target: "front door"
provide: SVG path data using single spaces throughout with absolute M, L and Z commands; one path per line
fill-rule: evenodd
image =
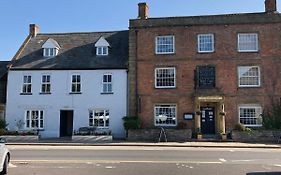
M 72 136 L 73 128 L 73 111 L 71 110 L 61 110 L 60 113 L 60 137 Z
M 201 107 L 201 130 L 203 134 L 215 134 L 215 108 L 213 107 Z

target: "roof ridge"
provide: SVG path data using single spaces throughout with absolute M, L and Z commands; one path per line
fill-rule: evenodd
M 128 30 L 118 30 L 116 31 L 106 31 L 90 32 L 63 32 L 59 33 L 61 32 L 53 33 L 39 33 L 36 35 L 70 35 L 75 34 L 73 35 L 78 34 L 95 34 L 102 33 L 100 34 L 105 33 L 110 33 L 121 32 L 130 31 Z

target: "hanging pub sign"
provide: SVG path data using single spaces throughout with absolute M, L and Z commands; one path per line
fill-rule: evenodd
M 184 120 L 193 120 L 194 118 L 194 113 L 184 113 L 184 117 L 183 115 Z

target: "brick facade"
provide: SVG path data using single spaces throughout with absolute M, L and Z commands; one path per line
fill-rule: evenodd
M 223 97 L 226 115 L 225 119 L 226 131 L 231 130 L 235 124 L 239 123 L 238 105 L 243 104 L 260 104 L 264 109 L 270 106 L 272 99 L 279 100 L 281 96 L 281 58 L 281 15 L 277 13 L 260 13 L 256 14 L 230 15 L 225 15 L 198 17 L 151 18 L 130 20 L 130 41 L 129 74 L 130 96 L 136 94 L 129 100 L 130 108 L 130 114 L 137 115 L 141 118 L 143 128 L 149 128 L 154 127 L 154 104 L 177 104 L 177 123 L 182 122 L 186 123 L 189 128 L 195 128 L 194 120 L 183 120 L 184 113 L 196 111 L 195 97 L 200 96 L 212 96 L 214 95 Z M 203 65 L 211 65 L 215 67 L 216 75 L 216 87 L 212 89 L 199 90 L 195 88 L 194 72 L 197 66 Z M 261 87 L 256 87 L 246 88 L 238 87 L 238 66 L 259 66 L 261 75 Z M 176 67 L 176 88 L 166 89 L 159 89 L 155 88 L 155 79 L 154 72 L 157 67 Z M 248 53 L 242 53 L 237 51 L 237 37 L 238 33 L 257 33 L 259 46 L 258 52 Z M 155 36 L 172 35 L 175 37 L 175 54 L 155 54 Z M 214 47 L 215 49 L 213 53 L 198 53 L 197 48 L 197 35 L 208 33 L 214 34 Z

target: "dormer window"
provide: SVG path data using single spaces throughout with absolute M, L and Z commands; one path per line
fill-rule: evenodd
M 99 56 L 105 56 L 109 54 L 109 49 L 108 49 L 110 46 L 108 42 L 106 41 L 104 37 L 100 37 L 100 38 L 96 43 L 95 45 L 96 49 L 96 55 Z
M 108 47 L 102 46 L 104 47 L 97 47 L 96 50 L 96 54 L 99 55 L 108 55 Z
M 46 57 L 53 57 L 57 55 L 58 54 L 58 50 L 55 48 L 44 48 L 44 54 L 43 52 L 45 58 Z
M 43 56 L 46 57 L 53 57 L 57 56 L 60 48 L 59 44 L 54 40 L 54 39 L 50 38 L 42 45 L 43 51 Z

